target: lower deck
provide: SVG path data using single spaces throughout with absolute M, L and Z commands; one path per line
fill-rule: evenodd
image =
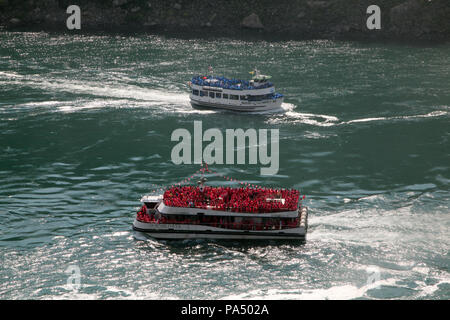
M 245 95 L 227 93 L 195 89 L 195 88 L 191 91 L 190 96 L 191 104 L 204 107 L 225 109 L 235 111 L 262 111 L 280 108 L 283 101 L 283 95 L 273 92 L 261 95 Z
M 221 217 L 221 219 L 211 220 L 204 220 L 215 218 L 213 217 L 189 217 L 176 215 L 156 218 L 152 213 L 144 219 L 143 216 L 138 216 L 133 224 L 133 230 L 145 233 L 154 238 L 159 239 L 265 239 L 305 239 L 308 226 L 307 223 L 307 208 L 305 206 L 299 210 L 299 215 L 296 219 L 288 218 L 277 219 L 271 218 L 265 221 L 259 218 L 245 219 L 236 220 L 236 217 Z

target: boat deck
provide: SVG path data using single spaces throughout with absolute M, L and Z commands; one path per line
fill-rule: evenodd
M 268 213 L 288 211 L 293 211 L 297 210 L 299 197 L 299 190 L 279 189 L 230 188 L 228 187 L 205 187 L 202 192 L 198 187 L 190 186 L 184 186 L 182 187 L 173 187 L 165 191 L 163 200 L 165 205 L 172 207 L 196 208 L 226 211 L 252 213 Z
M 262 82 L 257 82 L 252 84 L 250 81 L 238 79 L 229 79 L 225 77 L 221 76 L 204 76 L 200 75 L 192 78 L 191 83 L 196 85 L 203 86 L 214 87 L 226 89 L 237 90 L 255 90 L 273 87 L 273 83 L 268 81 Z

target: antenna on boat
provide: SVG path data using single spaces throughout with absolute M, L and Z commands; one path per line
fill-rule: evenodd
M 258 76 L 259 76 L 259 71 L 256 67 L 251 71 L 249 72 L 253 77 L 254 78 Z
M 200 192 L 203 192 L 205 185 L 204 187 L 204 183 L 208 180 L 204 177 L 204 170 L 206 169 L 201 169 L 201 177 L 199 181 L 197 181 L 197 182 Z M 202 165 L 203 167 L 203 162 Z
M 198 187 L 199 185 L 199 189 L 202 193 L 205 187 L 204 184 L 207 180 L 204 176 L 203 178 L 203 173 L 202 176 L 198 182 L 197 180 Z
M 208 70 L 208 71 L 212 77 L 213 74 L 213 69 L 211 65 L 209 65 Z
M 252 79 L 255 82 L 264 82 L 272 77 L 268 75 L 262 75 L 259 70 L 255 67 L 253 71 L 249 72 L 253 76 Z

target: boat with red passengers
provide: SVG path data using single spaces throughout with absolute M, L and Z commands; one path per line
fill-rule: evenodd
M 206 179 L 202 178 L 198 186 L 177 186 L 167 189 L 163 195 L 153 195 L 145 196 L 140 200 L 143 204 L 139 211 L 133 224 L 133 230 L 143 232 L 156 239 L 289 239 L 305 239 L 307 228 L 307 207 L 303 206 L 299 191 L 292 189 L 277 189 L 257 187 L 243 187 L 239 188 L 223 187 L 212 187 L 203 185 Z

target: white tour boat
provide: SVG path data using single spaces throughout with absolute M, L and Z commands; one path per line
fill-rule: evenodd
M 133 225 L 134 230 L 145 233 L 156 239 L 197 239 L 201 238 L 212 239 L 305 239 L 307 228 L 307 208 L 301 205 L 300 193 L 296 190 L 284 189 L 250 188 L 211 187 L 202 185 L 205 179 L 201 179 L 198 186 L 185 186 L 173 187 L 165 191 L 163 195 L 144 196 L 141 200 L 143 204 L 137 215 Z
M 246 112 L 264 111 L 280 109 L 284 98 L 282 94 L 275 92 L 275 88 L 272 82 L 268 81 L 272 76 L 260 74 L 257 69 L 249 73 L 254 75 L 251 80 L 229 79 L 222 76 L 204 75 L 195 76 L 189 83 L 191 105 L 196 106 Z M 212 73 L 212 68 L 210 67 L 210 73 Z

